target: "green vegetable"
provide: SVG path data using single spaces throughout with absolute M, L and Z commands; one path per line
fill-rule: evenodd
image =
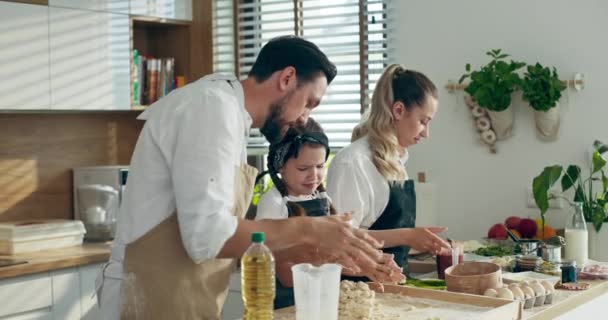
M 514 253 L 512 249 L 499 246 L 487 246 L 489 247 L 484 247 L 480 248 L 475 251 L 475 254 L 483 256 L 496 256 L 500 257 L 504 256 L 513 255 Z
M 445 290 L 446 288 L 446 284 L 444 280 L 434 279 L 420 280 L 418 279 L 408 278 L 405 284 L 401 283 L 400 284 L 407 286 L 409 286 L 419 288 L 433 289 L 440 290 Z

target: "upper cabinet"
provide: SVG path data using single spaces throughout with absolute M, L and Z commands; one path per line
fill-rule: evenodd
M 49 7 L 50 24 L 50 68 L 51 90 L 51 109 L 86 110 L 130 109 L 130 38 L 129 19 L 128 15 L 94 11 Z
M 137 15 L 161 18 L 192 21 L 192 0 L 130 0 L 130 13 L 133 15 Z M 193 0 L 198 1 L 200 0 Z
M 58 7 L 99 11 L 127 14 L 129 13 L 129 0 L 49 0 L 49 6 Z
M 48 109 L 50 101 L 49 63 L 49 42 L 48 7 L 44 6 L 4 2 L 0 2 L 0 77 L 2 83 L 0 87 L 0 109 Z

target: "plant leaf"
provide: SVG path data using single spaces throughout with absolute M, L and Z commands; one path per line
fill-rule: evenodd
M 580 184 L 576 187 L 574 199 L 574 202 L 584 202 L 585 200 L 584 193 L 582 188 Z
M 592 161 L 593 165 L 593 169 L 592 173 L 594 173 L 600 170 L 606 165 L 606 161 L 600 154 L 597 150 L 595 152 L 594 150 Z
M 578 178 L 579 178 L 581 170 L 578 166 L 574 165 L 570 165 L 567 169 L 565 175 L 563 176 L 561 181 L 562 191 L 566 191 L 573 186 Z
M 541 173 L 541 174 L 534 178 L 533 181 L 532 188 L 535 201 L 541 212 L 541 218 L 545 214 L 548 209 L 548 196 L 549 190 L 554 183 L 558 180 L 562 172 L 562 166 L 558 165 L 553 165 L 555 166 L 545 167 Z
M 592 222 L 597 232 L 600 230 L 604 220 L 606 216 L 605 211 L 603 206 L 599 205 L 595 205 L 594 204 L 591 219 L 592 217 Z

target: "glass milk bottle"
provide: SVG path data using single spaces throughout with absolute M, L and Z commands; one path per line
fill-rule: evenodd
M 565 239 L 566 243 L 565 248 L 565 258 L 571 260 L 575 260 L 577 265 L 582 268 L 587 261 L 588 257 L 588 233 L 586 224 L 583 213 L 583 207 L 581 202 L 575 202 L 573 206 L 573 213 L 566 222 L 565 231 Z

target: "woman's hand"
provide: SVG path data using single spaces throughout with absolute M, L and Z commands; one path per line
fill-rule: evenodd
M 450 248 L 450 245 L 444 240 L 435 234 L 448 230 L 444 227 L 420 227 L 416 228 L 404 229 L 406 233 L 406 241 L 407 245 L 421 252 L 430 252 L 436 254 L 440 252 L 441 248 Z
M 383 283 L 397 283 L 405 280 L 405 275 L 403 275 L 400 267 L 396 264 L 394 260 L 394 256 L 390 254 L 383 253 L 382 260 L 381 264 L 382 268 L 371 269 L 367 269 L 363 268 L 358 272 L 353 272 L 350 270 L 343 270 L 343 274 L 351 276 L 363 276 L 367 277 L 374 282 Z

